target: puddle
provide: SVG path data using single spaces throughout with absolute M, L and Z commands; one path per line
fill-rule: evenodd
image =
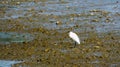
M 0 43 L 5 44 L 15 43 L 16 42 L 17 43 L 28 42 L 33 40 L 33 36 L 31 34 L 27 33 L 23 33 L 9 32 L 0 32 Z
M 0 67 L 12 67 L 12 65 L 23 62 L 21 61 L 17 61 L 5 60 L 0 60 Z

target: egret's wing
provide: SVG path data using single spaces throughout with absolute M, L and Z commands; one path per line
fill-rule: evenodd
M 72 32 L 70 32 L 69 36 L 75 41 L 79 44 L 80 44 L 80 40 L 78 36 L 76 36 L 78 35 Z
M 79 37 L 75 34 L 74 33 L 73 38 L 79 45 L 80 43 Z

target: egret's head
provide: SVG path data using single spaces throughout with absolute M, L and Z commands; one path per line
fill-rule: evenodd
M 70 33 L 72 33 L 72 31 L 67 31 L 67 32 L 70 36 Z

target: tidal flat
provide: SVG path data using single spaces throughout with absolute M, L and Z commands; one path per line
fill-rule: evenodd
M 21 61 L 21 63 L 12 64 L 12 65 L 7 67 L 119 67 L 120 65 L 120 2 L 116 0 L 63 0 L 50 0 L 52 1 L 46 0 L 24 0 L 16 0 L 18 1 L 12 0 L 6 0 L 4 1 L 0 1 L 0 60 L 11 60 Z M 81 41 L 81 44 L 75 46 L 77 47 L 73 48 L 74 44 L 74 42 L 68 35 L 68 31 L 74 31 L 79 37 Z M 0 62 L 1 65 L 3 63 L 1 62 Z

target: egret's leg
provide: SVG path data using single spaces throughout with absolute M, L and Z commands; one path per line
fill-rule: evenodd
M 76 46 L 76 41 L 74 47 L 75 49 Z

